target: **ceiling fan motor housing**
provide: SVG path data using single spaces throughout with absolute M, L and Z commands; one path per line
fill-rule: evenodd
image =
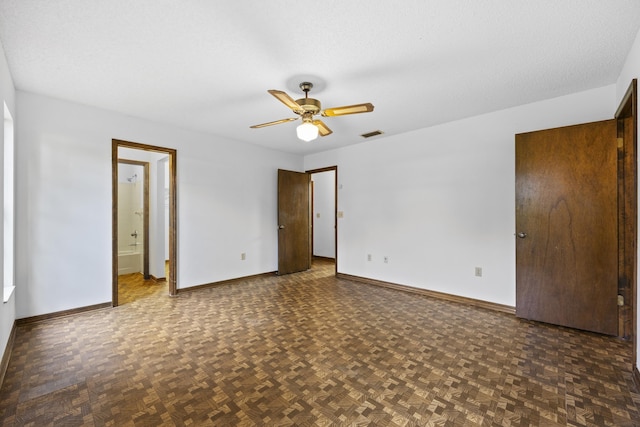
M 305 98 L 298 99 L 295 102 L 302 107 L 304 111 L 303 115 L 309 115 L 306 113 L 311 113 L 312 116 L 319 113 L 321 109 L 321 103 L 316 99 L 308 97 L 308 92 L 313 88 L 313 84 L 309 82 L 303 82 L 299 84 L 300 89 L 305 93 Z
M 321 104 L 319 100 L 312 98 L 302 98 L 295 101 L 298 104 L 307 112 L 314 114 L 314 115 L 319 113 L 321 109 Z

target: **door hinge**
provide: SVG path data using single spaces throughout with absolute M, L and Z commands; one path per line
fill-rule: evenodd
M 618 295 L 617 298 L 617 305 L 620 306 L 624 306 L 624 296 L 622 295 Z

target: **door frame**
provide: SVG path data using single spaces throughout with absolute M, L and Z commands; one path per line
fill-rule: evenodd
M 150 168 L 148 162 L 118 158 L 118 164 L 126 164 L 143 167 L 144 171 L 143 172 L 143 275 L 145 280 L 150 279 L 149 270 L 149 197 L 150 199 L 149 190 L 149 172 Z M 116 249 L 118 246 L 116 243 Z
M 334 239 L 335 251 L 334 249 L 335 256 L 334 271 L 334 275 L 337 275 L 338 271 L 338 165 L 332 166 L 322 168 L 307 170 L 306 173 L 312 176 L 314 173 L 318 173 L 330 171 L 334 171 Z M 312 221 L 309 226 L 312 226 L 313 218 L 313 211 L 312 213 Z M 314 197 L 311 193 L 310 198 Z M 313 251 L 313 245 L 310 250 Z M 314 200 L 312 198 L 311 202 Z
M 638 213 L 637 204 L 638 196 L 637 113 L 637 79 L 633 79 L 623 97 L 614 117 L 618 122 L 618 147 L 619 183 L 618 190 L 619 234 L 620 238 L 619 247 L 619 295 L 624 296 L 624 305 L 619 308 L 620 331 L 619 335 L 633 342 L 633 370 L 635 383 L 640 387 L 640 373 L 637 366 L 637 294 L 637 233 Z M 632 129 L 625 129 L 625 122 L 630 122 Z
M 177 296 L 177 290 L 177 178 L 177 151 L 174 149 L 115 139 L 112 139 L 112 307 L 118 306 L 118 260 L 117 256 L 118 248 L 118 151 L 119 147 L 163 153 L 168 155 L 169 159 L 169 274 L 168 280 L 169 288 L 169 296 Z

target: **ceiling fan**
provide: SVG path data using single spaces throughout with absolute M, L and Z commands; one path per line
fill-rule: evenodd
M 275 97 L 302 118 L 302 123 L 297 128 L 297 137 L 305 141 L 310 141 L 316 139 L 319 135 L 325 137 L 333 132 L 323 121 L 316 119 L 314 120 L 313 116 L 319 114 L 324 117 L 330 117 L 369 112 L 373 111 L 374 107 L 371 103 L 367 103 L 331 108 L 322 110 L 320 101 L 316 99 L 307 97 L 309 92 L 314 85 L 309 82 L 302 82 L 299 86 L 305 94 L 305 97 L 294 101 L 289 95 L 282 91 L 276 90 L 268 90 L 269 93 Z M 298 120 L 298 118 L 287 118 L 261 124 L 250 126 L 250 128 L 260 128 L 288 122 Z

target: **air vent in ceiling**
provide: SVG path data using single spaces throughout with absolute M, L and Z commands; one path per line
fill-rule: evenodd
M 379 130 L 375 130 L 377 131 L 374 131 L 362 134 L 360 135 L 364 138 L 369 138 L 383 134 L 384 132 Z

